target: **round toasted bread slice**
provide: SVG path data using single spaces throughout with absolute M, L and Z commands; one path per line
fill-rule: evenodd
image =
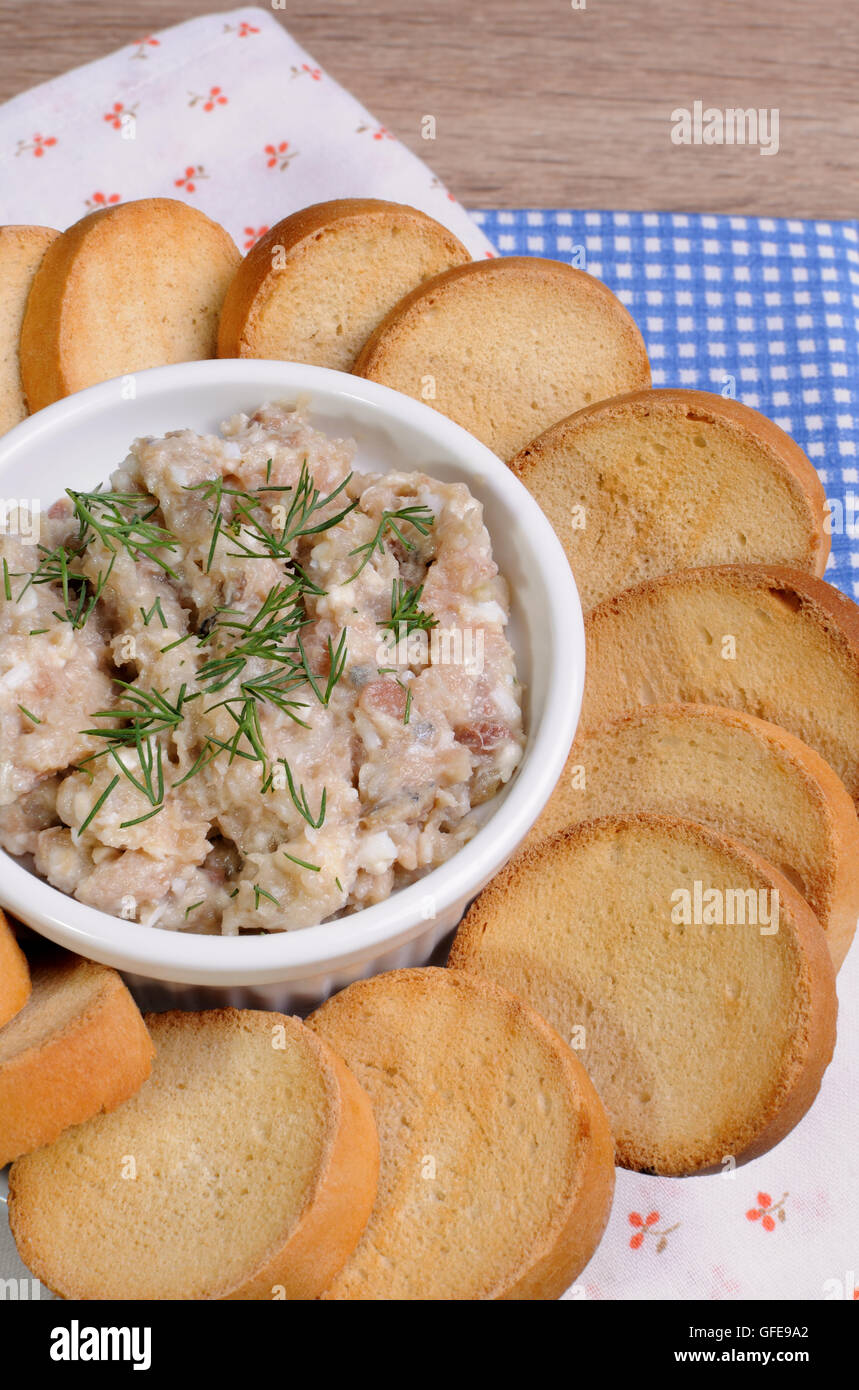
M 0 1029 L 25 1006 L 31 992 L 30 973 L 26 957 L 18 944 L 16 936 L 4 913 L 0 909 Z
M 529 257 L 505 257 L 454 268 L 417 288 L 394 307 L 370 338 L 354 365 L 354 372 L 424 401 L 460 424 L 507 461 L 554 422 L 594 401 L 651 385 L 649 363 L 641 335 L 627 310 L 602 282 L 561 262 Z
M 12 225 L 0 227 L 0 435 L 7 431 L 26 417 L 27 409 L 21 377 L 19 354 L 19 341 L 27 298 L 37 269 L 49 245 L 60 234 L 53 229 L 39 226 Z
M 0 1033 L 0 1166 L 56 1139 L 63 1131 L 103 1111 L 112 1110 L 139 1089 L 150 1073 L 154 1048 L 142 1018 L 119 973 L 108 967 L 64 953 L 33 962 L 32 992 L 27 1003 Z
M 350 372 L 360 348 L 399 299 L 431 277 L 472 259 L 463 244 L 441 224 L 415 208 L 375 199 L 341 199 L 314 205 L 284 219 L 266 233 L 244 258 L 227 292 L 221 315 L 218 342 L 219 357 L 246 357 L 296 361 Z
M 10 1174 L 9 1211 L 11 1228 L 22 1260 L 43 1283 L 67 1299 L 312 1299 L 331 1281 L 355 1246 L 374 1202 L 379 1149 L 369 1101 L 343 1062 L 298 1020 L 275 1013 L 227 1009 L 200 1013 L 166 1013 L 146 1016 L 158 1053 L 151 1078 L 126 1106 L 66 1133 L 58 1142 L 15 1163 Z
M 662 389 L 636 392 L 591 405 L 551 427 L 516 456 L 511 466 L 544 510 L 565 547 L 586 610 L 623 589 L 676 569 L 725 563 L 779 563 L 823 575 L 831 541 L 824 527 L 826 495 L 814 468 L 798 445 L 773 422 L 741 403 L 697 390 Z
M 678 571 L 627 590 L 592 609 L 586 620 L 587 675 L 580 726 L 583 731 L 649 704 L 701 703 L 739 708 L 781 726 L 815 749 L 841 778 L 855 802 L 859 801 L 859 608 L 826 581 L 787 567 L 736 565 Z
M 199 211 L 178 200 L 153 198 L 116 205 L 87 215 L 52 242 L 33 279 L 21 330 L 20 349 L 21 376 L 28 406 L 32 412 L 87 386 L 154 366 L 215 357 L 218 320 L 225 293 L 242 257 L 226 230 Z
M 492 984 L 450 971 L 429 968 L 393 971 L 352 985 L 322 1006 L 307 1023 L 344 1057 L 371 1097 L 380 1135 L 381 1163 L 378 1198 L 361 1242 L 323 1297 L 334 1300 L 398 1300 L 555 1299 L 566 1289 L 594 1252 L 608 1218 L 614 1179 L 612 1139 L 604 1109 L 578 1060 L 551 1028 L 522 1002 Z
M 460 925 L 449 964 L 490 978 L 523 996 L 564 1036 L 573 1040 L 613 1122 L 620 1164 L 665 1176 L 687 1174 L 760 1155 L 784 1137 L 811 1106 L 834 1046 L 837 1007 L 833 968 L 822 931 L 809 906 L 782 874 L 739 843 L 693 823 L 670 817 L 632 816 L 587 821 L 552 838 L 509 866 L 480 896 Z
M 780 870 L 804 896 L 823 927 L 836 971 L 841 964 L 852 941 L 859 915 L 859 817 L 844 784 L 816 752 L 783 729 L 738 710 L 695 704 L 648 707 L 583 734 L 575 740 L 562 776 L 543 813 L 524 843 L 525 850 L 574 824 L 602 816 L 637 812 L 669 814 L 698 822 L 743 842 Z

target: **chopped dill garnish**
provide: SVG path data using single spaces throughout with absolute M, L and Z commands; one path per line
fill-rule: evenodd
M 327 800 L 327 788 L 323 788 L 321 797 L 320 808 L 317 819 L 313 817 L 303 784 L 296 790 L 294 779 L 289 764 L 285 758 L 280 758 L 276 761 L 282 765 L 284 769 L 291 798 L 296 809 L 305 821 L 314 829 L 320 829 L 325 819 Z M 272 767 L 262 786 L 263 792 L 267 791 L 272 784 L 274 776 L 274 767 Z
M 148 626 L 153 616 L 157 613 L 163 629 L 168 628 L 168 623 L 162 609 L 160 597 L 158 595 L 148 613 L 141 607 L 139 610 L 143 618 L 144 626 Z
M 329 495 L 323 497 L 315 485 L 305 457 L 302 463 L 298 480 L 294 487 L 287 485 L 266 486 L 250 491 L 227 487 L 220 477 L 190 486 L 188 490 L 198 490 L 212 503 L 215 520 L 207 570 L 211 564 L 218 535 L 222 531 L 224 519 L 221 509 L 224 496 L 232 498 L 233 516 L 226 530 L 237 549 L 227 552 L 230 556 L 250 559 L 273 558 L 292 562 L 291 548 L 298 539 L 326 531 L 341 522 L 358 504 L 354 500 L 332 517 L 313 522 L 313 518 L 343 492 L 352 477 L 349 473 Z M 280 533 L 270 530 L 256 514 L 261 509 L 263 493 L 292 493 Z M 249 540 L 242 539 L 242 532 Z M 267 482 L 270 476 L 270 460 Z
M 400 524 L 410 524 L 423 536 L 427 535 L 435 520 L 435 516 L 430 507 L 425 504 L 414 504 L 395 511 L 384 510 L 374 537 L 370 541 L 352 550 L 349 555 L 363 555 L 359 567 L 347 582 L 352 582 L 376 553 L 384 554 L 384 542 L 387 532 L 392 532 L 407 550 L 414 550 L 415 544 L 402 533 Z
M 158 501 L 149 495 L 96 490 L 90 493 L 66 489 L 79 525 L 76 547 L 79 554 L 96 536 L 114 554 L 123 549 L 135 560 L 143 555 L 174 579 L 179 577 L 158 551 L 178 549 L 179 543 L 169 530 L 150 519 L 158 510 Z
M 184 918 L 186 921 L 190 913 L 204 904 L 205 900 L 200 900 L 186 907 L 184 914 Z
M 297 857 L 292 855 L 285 851 L 282 852 L 286 858 L 297 865 L 307 870 L 314 872 L 319 872 L 322 866 L 312 864 L 302 860 Z
M 410 717 L 412 701 L 412 689 L 399 679 L 397 679 L 397 683 L 406 694 L 406 698 L 403 721 L 403 725 L 408 725 L 410 721 Z
M 81 731 L 84 735 L 102 740 L 106 747 L 82 761 L 81 766 L 108 754 L 127 780 L 146 797 L 155 811 L 160 810 L 164 800 L 163 747 L 157 736 L 177 728 L 184 718 L 185 705 L 200 697 L 198 692 L 188 697 L 186 684 L 181 685 L 175 702 L 171 702 L 164 692 L 145 690 L 118 679 L 114 682 L 124 690 L 130 703 L 92 713 L 92 719 L 123 720 L 122 724 L 109 727 L 95 727 Z M 125 748 L 136 754 L 140 772 L 139 779 L 119 755 L 119 750 Z M 151 813 L 124 824 L 128 826 L 149 818 Z
M 82 834 L 88 827 L 108 798 L 120 779 L 118 775 L 115 775 L 107 786 L 97 799 L 83 823 L 81 825 L 78 834 Z
M 139 817 L 120 823 L 120 828 L 130 828 L 146 821 L 158 814 L 163 807 L 159 804 L 153 809 Z
M 10 579 L 10 575 L 7 558 L 3 557 L 3 579 L 5 599 L 8 601 L 12 601 L 12 593 Z
M 187 633 L 159 650 L 161 654 L 165 654 L 188 640 L 195 635 L 192 633 Z
M 21 712 L 23 714 L 36 725 L 40 725 L 43 721 L 21 704 L 18 704 L 18 708 Z
M 31 585 L 60 584 L 64 606 L 62 611 L 53 611 L 52 615 L 60 621 L 69 622 L 76 630 L 84 627 L 98 600 L 110 575 L 115 559 L 113 555 L 105 572 L 99 572 L 92 593 L 89 588 L 90 582 L 86 576 L 72 568 L 80 558 L 81 550 L 61 544 L 50 550 L 40 545 L 41 558 L 35 570 L 28 574 L 17 599 L 19 603 Z
M 390 607 L 390 618 L 386 620 L 379 620 L 377 625 L 389 630 L 397 637 L 403 635 L 408 636 L 412 631 L 419 630 L 426 631 L 438 625 L 438 621 L 432 614 L 424 612 L 419 606 L 424 586 L 420 585 L 410 589 L 403 580 L 393 580 Z M 404 626 L 405 632 L 400 632 Z
M 274 896 L 257 884 L 253 884 L 253 889 L 255 901 L 254 905 L 254 909 L 258 911 L 261 898 L 265 898 L 271 902 L 276 906 L 280 906 L 279 902 Z
M 339 877 L 335 877 L 335 883 L 337 887 L 340 892 L 345 892 L 345 891 Z
M 322 693 L 316 677 L 311 673 L 300 635 L 296 640 L 301 658 L 301 667 L 307 680 L 320 702 L 327 708 L 334 689 L 343 674 L 348 656 L 346 645 L 346 630 L 341 633 L 336 650 L 334 649 L 331 637 L 327 638 L 327 650 L 329 658 L 329 673 L 324 694 Z

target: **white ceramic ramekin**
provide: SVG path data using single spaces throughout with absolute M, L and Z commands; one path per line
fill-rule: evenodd
M 185 427 L 207 432 L 236 411 L 251 411 L 267 400 L 307 404 L 313 424 L 332 434 L 357 440 L 357 467 L 370 470 L 419 469 L 446 480 L 462 479 L 483 503 L 496 559 L 512 590 L 511 636 L 526 693 L 527 748 L 518 772 L 492 806 L 486 824 L 463 850 L 417 883 L 356 914 L 308 929 L 262 937 L 218 938 L 166 931 L 114 918 L 62 894 L 0 851 L 0 904 L 57 944 L 122 970 L 143 1006 L 197 1008 L 229 1004 L 305 1012 L 356 978 L 401 966 L 425 964 L 473 898 L 512 854 L 538 816 L 562 770 L 579 718 L 584 676 L 584 632 L 578 593 L 562 548 L 541 510 L 503 462 L 465 431 L 430 408 L 392 390 L 351 376 L 305 365 L 253 360 L 218 360 L 158 368 L 89 388 L 38 413 L 0 439 L 0 499 L 36 499 L 44 510 L 68 487 L 92 486 L 109 477 L 135 437 Z

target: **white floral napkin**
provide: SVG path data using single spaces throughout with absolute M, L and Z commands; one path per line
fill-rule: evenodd
M 266 229 L 290 213 L 317 201 L 350 196 L 373 196 L 415 205 L 448 226 L 478 258 L 492 253 L 491 244 L 432 172 L 315 63 L 268 10 L 248 8 L 198 18 L 141 39 L 122 50 L 20 95 L 0 107 L 0 223 L 34 223 L 65 229 L 88 211 L 118 202 L 153 196 L 178 197 L 224 224 L 242 250 L 247 250 Z

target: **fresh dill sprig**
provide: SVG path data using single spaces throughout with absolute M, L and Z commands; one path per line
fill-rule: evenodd
M 391 631 L 395 636 L 408 635 L 413 631 L 420 630 L 426 631 L 438 625 L 438 620 L 430 613 L 424 612 L 419 606 L 424 586 L 420 585 L 410 589 L 404 580 L 393 580 L 389 619 L 378 621 L 377 625 Z M 400 632 L 404 626 L 405 632 Z
M 43 721 L 20 703 L 17 706 L 20 712 L 35 725 L 40 725 Z
M 406 699 L 403 720 L 403 724 L 408 725 L 410 721 L 411 708 L 413 695 L 411 688 L 398 678 L 397 683 L 406 695 Z
M 93 713 L 92 719 L 123 720 L 121 724 L 108 727 L 95 727 L 81 731 L 84 735 L 100 739 L 106 747 L 82 760 L 81 767 L 103 756 L 109 756 L 122 774 L 149 802 L 154 809 L 143 816 L 123 823 L 123 827 L 137 824 L 160 811 L 164 801 L 163 745 L 158 736 L 176 728 L 183 721 L 186 704 L 199 697 L 199 692 L 188 696 L 185 683 L 181 686 L 175 701 L 171 701 L 165 693 L 141 688 L 117 679 L 116 684 L 125 690 L 129 703 Z M 120 749 L 134 751 L 140 772 L 139 778 L 120 756 Z
M 300 867 L 313 872 L 320 872 L 321 866 L 310 863 L 290 854 L 286 851 L 282 851 L 285 857 L 292 862 Z
M 308 799 L 303 784 L 296 790 L 293 774 L 286 758 L 280 758 L 276 761 L 282 765 L 285 771 L 289 792 L 295 808 L 312 829 L 320 829 L 325 819 L 327 800 L 327 789 L 323 787 L 318 815 L 315 819 L 310 809 Z M 263 783 L 262 791 L 266 792 L 272 785 L 274 777 L 274 767 L 272 767 Z
M 94 712 L 91 717 L 95 719 L 122 719 L 125 723 L 119 727 L 99 727 L 83 730 L 83 734 L 101 739 L 114 746 L 134 746 L 141 735 L 147 737 L 178 727 L 184 716 L 184 705 L 199 697 L 199 693 L 188 696 L 186 684 L 181 685 L 175 702 L 171 702 L 165 693 L 155 690 L 147 690 L 116 678 L 115 683 L 126 692 L 130 704 Z
M 351 473 L 325 497 L 316 487 L 305 457 L 296 485 L 267 485 L 250 491 L 226 486 L 220 477 L 190 486 L 188 490 L 198 490 L 212 505 L 215 519 L 206 568 L 210 569 L 219 534 L 227 534 L 236 549 L 226 552 L 230 556 L 250 559 L 269 558 L 292 561 L 292 547 L 301 537 L 319 534 L 339 524 L 358 504 L 354 500 L 333 516 L 313 522 L 313 518 L 342 493 L 351 479 Z M 264 495 L 275 493 L 291 494 L 280 531 L 270 530 L 256 514 L 262 508 Z M 224 530 L 223 497 L 232 498 L 232 519 Z
M 280 906 L 278 900 L 270 893 L 257 884 L 253 884 L 253 889 L 255 901 L 254 906 L 255 911 L 259 909 L 260 899 L 264 898 L 270 901 L 276 906 Z
M 139 610 L 143 618 L 144 626 L 148 626 L 153 616 L 157 614 L 164 629 L 168 628 L 168 623 L 162 609 L 160 596 L 157 596 L 148 614 L 141 606 Z
M 242 673 L 249 659 L 254 658 L 295 666 L 295 648 L 283 645 L 296 634 L 308 620 L 301 599 L 301 583 L 294 579 L 283 585 L 275 585 L 266 596 L 257 612 L 250 618 L 240 610 L 221 608 L 199 640 L 200 646 L 218 643 L 225 632 L 234 639 L 222 655 L 214 655 L 202 664 L 198 672 L 198 679 L 208 693 L 217 693 Z
M 350 556 L 359 555 L 363 556 L 359 567 L 347 582 L 352 582 L 376 553 L 384 554 L 384 543 L 387 532 L 392 532 L 406 549 L 413 550 L 416 545 L 402 533 L 401 524 L 409 524 L 423 536 L 427 535 L 435 520 L 435 516 L 431 508 L 425 504 L 414 504 L 395 511 L 384 510 L 374 536 L 370 541 L 352 550 Z
M 40 545 L 41 558 L 35 569 L 26 576 L 26 581 L 17 598 L 18 603 L 30 587 L 45 584 L 58 584 L 62 593 L 63 607 L 61 611 L 53 610 L 52 615 L 60 621 L 68 622 L 76 629 L 83 628 L 99 599 L 113 567 L 115 555 L 111 557 L 106 572 L 99 571 L 95 583 L 91 588 L 88 576 L 72 568 L 81 557 L 82 550 L 74 546 L 60 544 L 51 549 Z
M 76 547 L 79 553 L 96 537 L 114 554 L 123 549 L 135 560 L 143 555 L 174 579 L 179 577 L 159 552 L 178 550 L 178 541 L 169 530 L 151 520 L 159 505 L 156 499 L 145 494 L 94 491 L 89 493 L 67 489 L 79 527 Z
M 81 835 L 88 827 L 108 798 L 121 778 L 116 774 L 111 781 L 99 796 L 93 805 L 89 813 L 81 825 L 78 834 Z
M 329 660 L 329 672 L 324 693 L 322 691 L 318 679 L 311 671 L 300 635 L 296 640 L 301 659 L 301 668 L 317 699 L 326 707 L 328 706 L 334 689 L 343 674 L 348 656 L 346 645 L 346 632 L 344 628 L 335 650 L 331 637 L 327 638 L 327 649 Z

